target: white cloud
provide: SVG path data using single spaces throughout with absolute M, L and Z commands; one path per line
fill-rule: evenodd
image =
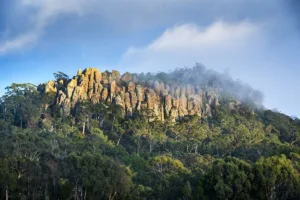
M 202 31 L 197 25 L 193 24 L 186 24 L 174 27 L 165 31 L 162 36 L 161 36 L 151 44 L 148 48 L 152 50 L 159 51 L 167 51 L 172 49 L 183 48 L 196 48 L 210 46 L 218 46 L 226 44 L 233 42 L 242 41 L 247 37 L 252 34 L 256 31 L 256 27 L 250 23 L 244 22 L 237 24 L 230 24 L 219 21 L 206 28 Z
M 6 52 L 11 50 L 16 49 L 22 48 L 26 44 L 34 42 L 38 38 L 38 34 L 35 32 L 30 32 L 16 38 L 12 40 L 9 40 L 0 45 L 0 54 L 2 53 L 6 53 Z
M 79 15 L 82 14 L 83 9 L 86 2 L 83 0 L 76 0 L 76 2 L 72 0 L 66 0 L 62 1 L 58 0 L 42 0 L 44 1 L 36 0 L 22 0 L 22 4 L 21 6 L 25 9 L 29 7 L 34 8 L 38 11 L 32 15 L 33 25 L 30 29 L 30 31 L 22 33 L 15 38 L 4 41 L 0 46 L 0 54 L 4 54 L 8 52 L 21 49 L 25 46 L 33 43 L 37 41 L 43 33 L 44 28 L 48 25 L 52 18 L 60 14 L 65 13 L 75 13 Z
M 27 14 L 31 20 L 29 24 L 33 24 L 33 26 L 28 28 L 30 31 L 21 33 L 14 38 L 10 38 L 1 43 L 0 40 L 0 54 L 5 54 L 12 51 L 18 50 L 31 45 L 39 39 L 43 33 L 47 25 L 55 18 L 61 14 L 75 14 L 79 16 L 87 14 L 95 14 L 99 19 L 91 19 L 96 25 L 98 20 L 103 20 L 107 22 L 123 28 L 126 28 L 144 25 L 146 26 L 152 21 L 156 22 L 159 20 L 153 20 L 153 17 L 158 17 L 158 15 L 164 15 L 164 18 L 169 18 L 165 15 L 175 12 L 180 5 L 186 4 L 190 6 L 197 1 L 195 0 L 189 0 L 189 2 L 178 0 L 162 0 L 164 1 L 156 0 L 151 1 L 145 0 L 128 0 L 126 1 L 120 0 L 48 0 L 21 0 L 19 6 L 20 10 L 28 13 Z M 20 12 L 17 10 L 12 10 L 12 12 Z
M 123 68 L 129 68 L 135 71 L 145 71 L 149 70 L 154 71 L 159 71 L 173 69 L 175 67 L 190 66 L 197 62 L 202 62 L 219 59 L 228 58 L 233 55 L 237 55 L 251 47 L 255 41 L 258 42 L 260 30 L 259 26 L 249 22 L 245 21 L 237 23 L 227 23 L 220 20 L 207 27 L 202 28 L 194 24 L 186 24 L 178 25 L 172 28 L 165 30 L 164 33 L 152 42 L 144 47 L 139 48 L 131 47 L 125 52 L 119 65 Z M 140 69 L 142 65 L 144 69 Z
M 40 38 L 48 24 L 55 18 L 61 14 L 75 14 L 79 16 L 88 15 L 93 16 L 89 20 L 93 26 L 101 26 L 101 22 L 108 24 L 115 30 L 122 31 L 131 31 L 136 32 L 139 28 L 151 30 L 160 27 L 167 27 L 176 23 L 194 22 L 198 24 L 204 24 L 216 18 L 230 18 L 234 21 L 246 12 L 245 16 L 251 15 L 251 11 L 255 8 L 255 13 L 259 12 L 257 6 L 265 8 L 267 4 L 271 8 L 270 3 L 263 3 L 257 0 L 240 3 L 236 0 L 230 0 L 230 3 L 219 0 L 142 0 L 50 0 L 20 0 L 20 9 L 28 14 L 32 21 L 27 24 L 34 24 L 27 29 L 30 31 L 21 33 L 14 38 L 10 38 L 0 44 L 0 54 L 3 54 L 29 46 Z M 214 40 L 217 44 L 218 40 L 227 40 L 219 35 L 218 30 L 222 31 L 227 30 L 232 33 L 234 31 L 229 28 L 236 28 L 240 31 L 249 31 L 242 27 L 221 27 L 227 24 L 221 23 L 211 27 L 211 32 L 207 32 L 200 36 L 206 41 Z M 186 37 L 192 37 L 199 32 L 198 28 L 191 24 L 188 24 L 189 27 L 178 26 L 184 29 L 191 29 Z M 9 12 L 18 12 L 18 10 L 12 10 Z M 250 25 L 246 23 L 240 26 L 245 26 Z M 166 32 L 165 37 L 169 37 Z M 217 34 L 217 38 L 213 34 Z M 236 34 L 243 34 L 239 32 Z M 236 12 L 239 14 L 234 15 Z M 15 23 L 19 23 L 17 20 Z M 244 9 L 246 6 L 247 10 Z

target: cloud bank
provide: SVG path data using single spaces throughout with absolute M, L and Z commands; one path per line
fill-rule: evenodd
M 4 6 L 8 13 L 23 13 L 23 16 L 13 15 L 13 19 L 11 23 L 26 27 L 22 30 L 7 30 L 15 32 L 4 39 L 0 40 L 0 53 L 5 54 L 28 47 L 33 45 L 44 36 L 48 26 L 56 20 L 57 23 L 67 16 L 72 16 L 68 23 L 76 25 L 76 20 L 85 20 L 83 24 L 87 26 L 103 27 L 107 25 L 111 29 L 120 32 L 136 32 L 147 29 L 156 29 L 161 26 L 164 27 L 170 27 L 177 23 L 185 24 L 190 22 L 206 26 L 217 19 L 223 19 L 230 22 L 238 22 L 242 19 L 252 18 L 258 20 L 269 13 L 275 13 L 279 4 L 277 0 L 267 0 L 263 1 L 257 0 L 246 1 L 232 0 L 228 1 L 218 0 L 151 0 L 128 0 L 126 1 L 120 0 L 23 0 L 11 0 L 15 6 L 9 6 L 6 1 L 7 8 Z M 71 32 L 68 34 L 75 34 Z M 22 25 L 19 21 L 23 22 Z
M 238 23 L 230 23 L 219 20 L 206 27 L 200 27 L 193 23 L 177 25 L 164 31 L 158 38 L 143 47 L 131 47 L 123 54 L 121 63 L 119 65 L 127 69 L 135 71 L 161 71 L 174 69 L 174 67 L 187 66 L 191 66 L 197 62 L 202 62 L 209 58 L 214 57 L 217 59 L 219 54 L 223 54 L 222 57 L 229 55 L 239 54 L 247 48 L 254 42 L 258 43 L 260 34 L 260 27 L 257 25 L 247 21 L 243 21 Z
M 81 14 L 83 10 L 84 6 L 86 2 L 82 0 L 76 0 L 76 2 L 69 0 L 60 1 L 58 0 L 42 0 L 44 1 L 36 0 L 21 0 L 21 9 L 34 9 L 36 12 L 30 11 L 34 13 L 29 21 L 34 25 L 30 27 L 29 31 L 21 33 L 14 38 L 9 39 L 3 42 L 0 46 L 0 54 L 4 54 L 12 51 L 19 50 L 23 48 L 36 42 L 41 36 L 46 26 L 57 16 L 61 14 Z

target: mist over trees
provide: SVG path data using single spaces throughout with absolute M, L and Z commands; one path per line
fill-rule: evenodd
M 31 84 L 12 84 L 0 101 L 0 199 L 12 200 L 16 199 L 58 199 L 90 200 L 107 199 L 111 200 L 124 199 L 179 199 L 183 200 L 204 199 L 255 199 L 272 200 L 279 199 L 296 200 L 300 199 L 300 120 L 271 110 L 255 109 L 248 102 L 232 107 L 225 103 L 213 108 L 213 116 L 201 117 L 197 115 L 184 117 L 175 122 L 155 120 L 149 121 L 144 110 L 129 118 L 124 118 L 121 106 L 102 102 L 94 104 L 88 101 L 78 102 L 77 112 L 73 115 L 66 116 L 61 113 L 57 105 L 45 106 L 55 101 L 56 95 L 42 95 Z M 241 91 L 255 92 L 255 90 L 239 84 L 228 77 L 207 70 L 201 66 L 190 69 L 180 69 L 169 74 L 165 73 L 138 75 L 147 85 L 157 80 L 170 84 L 194 83 L 206 87 L 217 87 L 227 92 L 237 93 L 227 88 L 237 88 Z M 249 95 L 247 101 L 256 97 Z M 224 82 L 226 86 L 219 85 Z
M 168 73 L 163 72 L 159 72 L 154 74 L 149 73 L 145 74 L 138 74 L 137 79 L 152 83 L 156 80 L 164 82 L 166 84 L 179 84 L 177 85 L 186 84 L 190 84 L 194 86 L 198 86 L 204 90 L 208 88 L 213 88 L 218 89 L 221 96 L 229 98 L 256 106 L 261 108 L 263 105 L 264 96 L 262 92 L 258 90 L 253 89 L 250 85 L 244 83 L 240 80 L 233 80 L 228 71 L 221 73 L 215 72 L 217 71 L 207 69 L 203 64 L 196 63 L 194 67 L 190 68 L 179 68 L 175 70 Z
M 196 85 L 200 85 L 201 88 L 210 87 L 220 89 L 221 93 L 228 96 L 232 96 L 233 99 L 241 101 L 245 103 L 252 103 L 258 106 L 262 106 L 264 97 L 260 91 L 254 89 L 249 85 L 244 83 L 240 80 L 233 80 L 227 70 L 222 74 L 215 71 L 206 69 L 202 64 L 196 64 L 193 68 L 179 69 L 176 70 L 170 74 L 173 80 L 178 80 L 181 82 Z

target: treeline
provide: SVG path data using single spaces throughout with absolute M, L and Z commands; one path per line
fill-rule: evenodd
M 135 114 L 133 118 L 123 119 L 122 110 L 118 106 L 102 104 L 93 105 L 88 102 L 79 103 L 73 116 L 62 116 L 59 107 L 52 103 L 55 99 L 52 95 L 41 96 L 31 84 L 12 84 L 0 101 L 0 199 L 72 199 L 76 200 L 101 199 L 240 199 L 300 199 L 300 119 L 293 119 L 283 114 L 267 110 L 255 111 L 249 106 L 241 103 L 232 108 L 230 100 L 223 99 L 220 106 L 213 110 L 213 117 L 204 119 L 197 116 L 186 117 L 175 123 L 149 120 L 143 112 Z

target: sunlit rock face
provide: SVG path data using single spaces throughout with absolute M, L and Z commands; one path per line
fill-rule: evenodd
M 70 115 L 80 101 L 89 101 L 94 104 L 103 102 L 116 104 L 122 106 L 124 117 L 132 117 L 135 112 L 146 110 L 152 121 L 156 119 L 164 121 L 166 119 L 174 121 L 188 115 L 198 115 L 204 117 L 212 115 L 212 108 L 219 105 L 216 91 L 209 89 L 203 90 L 196 86 L 188 84 L 184 85 L 172 84 L 164 84 L 163 82 L 153 81 L 142 82 L 128 72 L 121 76 L 118 71 L 106 72 L 101 73 L 97 68 L 88 68 L 82 71 L 80 69 L 72 79 L 64 80 L 50 81 L 44 84 L 39 85 L 38 90 L 42 93 L 56 93 L 56 104 L 60 106 L 61 112 L 66 115 Z

